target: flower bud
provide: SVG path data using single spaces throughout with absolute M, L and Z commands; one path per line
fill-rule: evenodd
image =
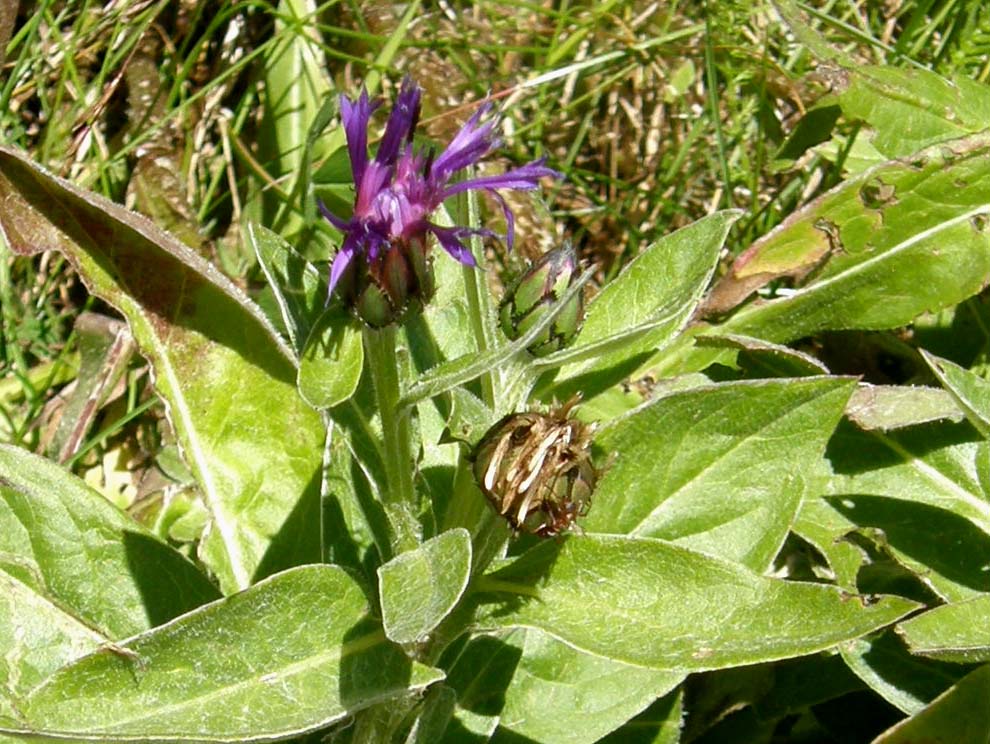
M 419 312 L 431 298 L 435 289 L 432 267 L 423 241 L 415 239 L 404 243 L 394 243 L 372 257 L 361 254 L 355 256 L 340 277 L 338 284 L 339 290 L 345 301 L 359 319 L 374 328 L 382 328 L 400 320 L 410 313 Z
M 515 284 L 506 294 L 499 307 L 500 324 L 504 333 L 511 339 L 517 339 L 541 321 L 577 276 L 577 258 L 571 246 L 567 244 L 543 255 Z M 560 311 L 553 320 L 526 349 L 536 356 L 544 356 L 563 348 L 571 342 L 579 330 L 584 317 L 583 295 L 579 292 Z
M 599 474 L 589 456 L 593 426 L 567 417 L 576 399 L 548 414 L 533 412 L 512 414 L 502 419 L 485 434 L 474 453 L 474 475 L 482 491 L 495 508 L 509 523 L 515 531 L 524 531 L 547 537 L 569 530 L 577 516 L 583 516 L 588 511 Z

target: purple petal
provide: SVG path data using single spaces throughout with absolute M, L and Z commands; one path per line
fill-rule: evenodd
M 493 190 L 488 191 L 499 203 L 502 209 L 506 223 L 506 246 L 509 251 L 512 250 L 514 242 L 514 216 L 507 202 L 500 194 Z
M 480 120 L 491 108 L 490 103 L 486 103 L 465 123 L 445 149 L 433 162 L 430 176 L 438 183 L 443 184 L 455 172 L 476 163 L 500 144 L 493 131 L 497 122 L 493 119 L 479 125 Z
M 361 94 L 355 102 L 342 95 L 340 101 L 341 113 L 341 118 L 345 131 L 354 182 L 360 184 L 367 162 L 367 129 L 370 118 L 375 109 L 380 105 L 380 101 L 370 102 L 366 90 L 362 90 Z
M 342 231 L 347 231 L 350 223 L 338 217 L 319 199 L 317 199 L 319 209 L 322 214 L 333 226 Z
M 541 178 L 547 177 L 562 178 L 562 174 L 543 165 L 545 159 L 540 159 L 498 175 L 487 176 L 464 180 L 448 187 L 442 192 L 442 198 L 445 199 L 455 194 L 470 190 L 482 189 L 487 190 L 499 189 L 530 190 L 537 188 Z
M 421 89 L 407 76 L 404 80 L 401 88 L 387 122 L 386 129 L 375 157 L 376 161 L 385 165 L 390 165 L 394 163 L 399 154 L 403 142 L 411 142 L 420 112 Z
M 459 227 L 448 228 L 430 224 L 428 229 L 435 235 L 443 248 L 455 259 L 465 265 L 475 267 L 477 263 L 470 249 L 462 243 L 459 237 L 465 234 L 486 234 L 490 232 L 486 230 L 474 230 Z
M 340 278 L 352 260 L 357 249 L 357 241 L 353 234 L 349 234 L 334 258 L 331 268 L 328 290 L 328 296 L 332 293 Z

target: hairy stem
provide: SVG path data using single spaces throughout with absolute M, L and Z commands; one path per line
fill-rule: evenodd
M 386 483 L 382 489 L 382 499 L 392 532 L 391 538 L 393 553 L 398 554 L 416 547 L 419 543 L 414 484 L 415 463 L 412 455 L 408 409 L 400 408 L 400 375 L 396 347 L 396 331 L 394 325 L 380 330 L 365 328 L 364 343 L 376 394 L 376 401 L 381 421 Z

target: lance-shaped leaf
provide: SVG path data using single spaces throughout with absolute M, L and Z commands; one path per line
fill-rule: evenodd
M 73 475 L 45 459 L 14 447 L 0 445 L 0 571 L 16 578 L 40 597 L 36 602 L 49 602 L 83 625 L 113 641 L 163 623 L 218 597 L 218 592 L 188 560 L 123 513 Z M 16 613 L 20 622 L 41 622 L 24 607 Z
M 927 744 L 985 744 L 990 726 L 990 707 L 986 704 L 990 696 L 990 665 L 984 665 L 971 673 L 917 714 L 893 727 L 875 739 L 873 744 L 916 744 L 920 742 Z
M 459 601 L 468 584 L 471 567 L 471 538 L 467 530 L 459 528 L 445 532 L 425 542 L 417 548 L 401 554 L 379 568 L 379 589 L 385 633 L 394 641 L 404 643 L 420 641 L 441 622 Z
M 983 594 L 969 600 L 940 606 L 899 624 L 896 629 L 912 653 L 936 659 L 961 663 L 990 661 L 990 594 Z
M 767 568 L 784 541 L 804 495 L 823 482 L 822 455 L 855 384 L 846 378 L 810 378 L 729 383 L 703 387 L 671 394 L 607 426 L 596 438 L 596 444 L 615 458 L 596 488 L 593 505 L 582 525 L 588 531 L 658 537 L 742 563 L 759 572 Z
M 932 144 L 983 131 L 990 116 L 990 87 L 961 75 L 954 80 L 947 79 L 930 70 L 877 65 L 845 70 L 845 87 L 837 98 L 844 114 L 851 119 L 860 119 L 873 127 L 872 144 L 887 157 L 905 157 Z
M 533 741 L 575 744 L 591 744 L 629 720 L 660 696 L 670 691 L 685 678 L 683 673 L 634 666 L 579 651 L 546 634 L 534 629 L 514 631 L 504 642 L 521 650 L 521 654 L 511 681 L 505 691 L 500 720 L 500 727 Z
M 292 356 L 258 308 L 221 274 L 186 247 L 142 218 L 107 200 L 54 177 L 13 150 L 0 148 L 0 226 L 9 244 L 20 254 L 55 248 L 67 256 L 93 293 L 118 308 L 128 320 L 134 337 L 153 368 L 156 388 L 166 403 L 168 415 L 213 519 L 201 545 L 201 555 L 227 592 L 247 586 L 253 579 L 294 563 L 318 559 L 318 520 L 310 518 L 317 508 L 323 429 L 319 415 L 302 401 L 295 388 L 296 373 Z
M 660 239 L 651 245 L 598 294 L 588 306 L 586 320 L 571 349 L 558 353 L 561 358 L 579 354 L 584 346 L 590 347 L 638 327 L 652 325 L 649 330 L 588 361 L 576 362 L 563 367 L 555 384 L 568 391 L 589 381 L 586 376 L 607 372 L 605 379 L 596 380 L 596 389 L 606 388 L 616 374 L 620 380 L 628 372 L 623 365 L 663 346 L 683 328 L 696 308 L 717 264 L 718 257 L 729 230 L 739 216 L 738 211 L 726 211 L 713 214 Z M 543 365 L 552 364 L 556 356 L 552 355 L 539 363 Z
M 658 540 L 619 536 L 590 535 L 545 542 L 486 575 L 478 581 L 479 623 L 482 627 L 536 627 L 581 650 L 625 663 L 677 671 L 700 671 L 771 661 L 814 653 L 892 623 L 918 606 L 900 597 L 864 598 L 828 586 L 769 579 L 743 567 Z
M 283 738 L 321 728 L 371 704 L 427 686 L 443 677 L 440 671 L 410 661 L 400 649 L 386 640 L 380 626 L 367 621 L 367 602 L 361 589 L 343 570 L 329 565 L 304 566 L 273 576 L 243 592 L 211 604 L 121 644 L 115 651 L 92 654 L 58 671 L 21 702 L 20 711 L 30 733 L 58 734 L 60 738 L 91 740 L 192 741 L 251 741 Z
M 990 382 L 950 361 L 922 351 L 922 355 L 935 375 L 961 408 L 972 425 L 986 438 L 990 438 Z
M 841 647 L 841 656 L 850 669 L 865 683 L 893 706 L 910 715 L 918 712 L 939 695 L 954 684 L 969 671 L 965 666 L 939 662 L 912 655 L 900 640 L 892 632 L 888 631 L 875 637 L 856 639 Z
M 860 429 L 888 431 L 941 420 L 960 421 L 964 418 L 964 413 L 948 392 L 943 389 L 921 386 L 883 385 L 859 384 L 846 409 L 846 416 Z
M 749 293 L 780 276 L 815 277 L 784 298 L 748 305 L 718 328 L 723 332 L 754 336 L 781 343 L 827 329 L 885 329 L 907 324 L 919 314 L 952 306 L 981 290 L 990 280 L 990 135 L 982 134 L 923 150 L 906 161 L 889 161 L 849 180 L 797 212 L 739 256 L 728 275 L 717 286 L 709 303 L 710 310 L 724 312 L 738 305 Z

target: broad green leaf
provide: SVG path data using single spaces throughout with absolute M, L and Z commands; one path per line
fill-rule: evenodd
M 249 223 L 246 229 L 247 239 L 251 245 L 277 302 L 286 333 L 297 353 L 301 355 L 314 323 L 319 316 L 326 298 L 326 282 L 317 269 L 300 255 L 279 235 L 260 225 Z
M 519 649 L 521 656 L 504 695 L 504 704 L 500 714 L 500 727 L 533 741 L 575 744 L 593 744 L 640 712 L 658 697 L 670 691 L 684 679 L 685 674 L 629 665 L 579 651 L 535 629 L 514 631 L 503 639 L 506 644 Z
M 848 533 L 857 532 L 898 563 L 913 573 L 940 596 L 950 601 L 960 601 L 990 590 L 990 576 L 984 567 L 990 564 L 990 537 L 968 520 L 949 511 L 917 502 L 882 496 L 856 495 L 827 496 L 824 500 L 845 522 L 833 539 L 839 539 Z
M 965 601 L 943 605 L 916 616 L 899 624 L 896 629 L 913 654 L 947 661 L 964 663 L 990 661 L 990 595 L 984 594 Z
M 359 384 L 364 362 L 364 348 L 361 330 L 346 310 L 340 304 L 334 304 L 325 311 L 315 323 L 305 344 L 299 364 L 298 383 L 301 396 L 314 408 L 325 409 L 338 405 L 351 397 Z
M 582 376 L 595 372 L 621 368 L 629 360 L 666 345 L 688 322 L 710 280 L 729 229 L 741 215 L 735 211 L 726 211 L 713 214 L 656 241 L 634 260 L 589 303 L 585 323 L 573 345 L 574 352 L 640 325 L 653 323 L 657 326 L 641 336 L 598 358 L 565 366 L 560 371 L 555 383 L 559 387 L 580 387 Z M 601 390 L 609 384 L 598 384 Z
M 697 345 L 704 347 L 725 348 L 738 350 L 736 364 L 752 378 L 817 376 L 830 373 L 828 369 L 821 361 L 806 353 L 784 346 L 749 337 L 728 334 L 721 336 L 698 336 Z
M 683 687 L 679 687 L 656 701 L 644 711 L 620 728 L 602 739 L 602 744 L 680 744 L 682 724 L 684 696 Z
M 215 572 L 225 593 L 234 591 L 284 566 L 317 559 L 319 552 L 317 509 L 324 431 L 319 415 L 304 403 L 296 391 L 293 357 L 258 308 L 215 269 L 178 241 L 124 208 L 52 176 L 11 149 L 0 149 L 0 195 L 4 202 L 0 225 L 8 242 L 20 253 L 56 248 L 66 255 L 86 282 L 91 292 L 118 308 L 128 320 L 134 338 L 154 369 L 156 389 L 165 401 L 169 417 L 213 520 L 200 546 L 202 560 Z
M 986 744 L 988 731 L 990 727 L 990 705 L 986 705 L 990 697 L 990 665 L 984 665 L 971 673 L 917 714 L 893 727 L 874 740 L 873 744 L 917 744 L 921 742 L 928 744 Z
M 846 410 L 847 417 L 861 429 L 888 431 L 941 420 L 960 422 L 964 417 L 964 413 L 946 390 L 922 386 L 880 385 L 860 384 L 850 400 Z
M 971 424 L 986 438 L 990 439 L 990 382 L 948 360 L 939 358 L 922 350 L 922 355 L 935 375 L 963 411 Z
M 361 588 L 339 567 L 318 565 L 295 568 L 267 579 L 245 591 L 206 606 L 122 644 L 117 653 L 96 652 L 54 673 L 22 702 L 21 711 L 32 733 L 58 732 L 61 737 L 79 739 L 165 741 L 255 741 L 286 737 L 321 728 L 369 705 L 422 688 L 442 678 L 441 672 L 410 661 L 398 648 L 386 641 L 380 627 L 366 621 L 368 606 Z
M 917 68 L 903 68 L 888 66 L 859 66 L 845 71 L 846 85 L 837 98 L 846 118 L 863 120 L 873 128 L 872 143 L 888 158 L 907 157 L 925 147 L 985 130 L 990 116 L 990 88 L 961 75 L 951 81 L 931 71 Z
M 728 333 L 755 336 L 774 342 L 785 342 L 824 330 L 883 329 L 905 325 L 921 313 L 954 305 L 981 290 L 990 280 L 990 135 L 983 134 L 933 147 L 914 155 L 909 162 L 892 160 L 851 179 L 794 213 L 787 221 L 742 253 L 716 288 L 711 305 L 724 311 L 737 305 L 749 293 L 780 276 L 814 276 L 803 286 L 778 299 L 750 304 L 710 333 Z
M 216 590 L 188 560 L 69 473 L 48 460 L 7 445 L 0 445 L 0 572 L 13 576 L 38 595 L 32 602 L 52 605 L 89 629 L 110 640 L 117 640 L 166 622 L 219 596 Z
M 411 643 L 422 641 L 449 613 L 460 599 L 467 586 L 470 575 L 472 556 L 470 535 L 467 530 L 459 528 L 445 532 L 425 542 L 415 549 L 398 555 L 378 569 L 380 598 L 384 628 L 387 636 L 398 643 Z
M 792 528 L 795 533 L 814 547 L 824 556 L 832 572 L 836 585 L 851 592 L 856 590 L 858 573 L 866 558 L 864 552 L 851 541 L 842 539 L 849 531 L 855 529 L 854 525 L 846 519 L 825 500 L 817 498 L 808 498 L 803 501 Z
M 875 637 L 854 639 L 841 647 L 842 657 L 851 670 L 871 688 L 892 705 L 908 715 L 916 713 L 960 679 L 968 671 L 964 666 L 936 662 L 912 655 L 892 632 L 885 632 Z
M 615 458 L 598 485 L 591 510 L 581 525 L 589 531 L 662 538 L 744 564 L 757 572 L 767 569 L 787 536 L 802 499 L 823 483 L 822 454 L 855 384 L 846 378 L 811 378 L 736 382 L 705 386 L 665 396 L 607 426 L 596 438 L 596 444 Z
M 820 651 L 891 623 L 915 608 L 916 604 L 898 597 L 885 597 L 872 602 L 828 586 L 765 578 L 740 566 L 655 539 L 597 535 L 546 541 L 478 580 L 479 627 L 536 627 L 581 650 L 625 663 L 683 672 L 707 670 L 788 658 Z
M 990 503 L 987 499 L 986 463 L 990 461 L 990 448 L 968 423 L 931 423 L 889 432 L 863 431 L 844 423 L 839 427 L 826 452 L 833 471 L 828 490 L 833 495 L 860 494 L 881 495 L 939 508 L 969 520 L 990 536 Z
M 110 639 L 88 625 L 84 620 L 72 615 L 34 586 L 20 580 L 10 573 L 0 570 L 0 647 L 3 651 L 0 657 L 0 715 L 13 715 L 12 709 L 5 712 L 4 697 L 25 695 L 57 669 L 74 659 L 95 651 Z
M 434 744 L 441 740 L 443 734 L 451 720 L 456 706 L 456 692 L 451 688 L 439 682 L 431 687 L 419 713 L 406 739 L 406 744 Z

